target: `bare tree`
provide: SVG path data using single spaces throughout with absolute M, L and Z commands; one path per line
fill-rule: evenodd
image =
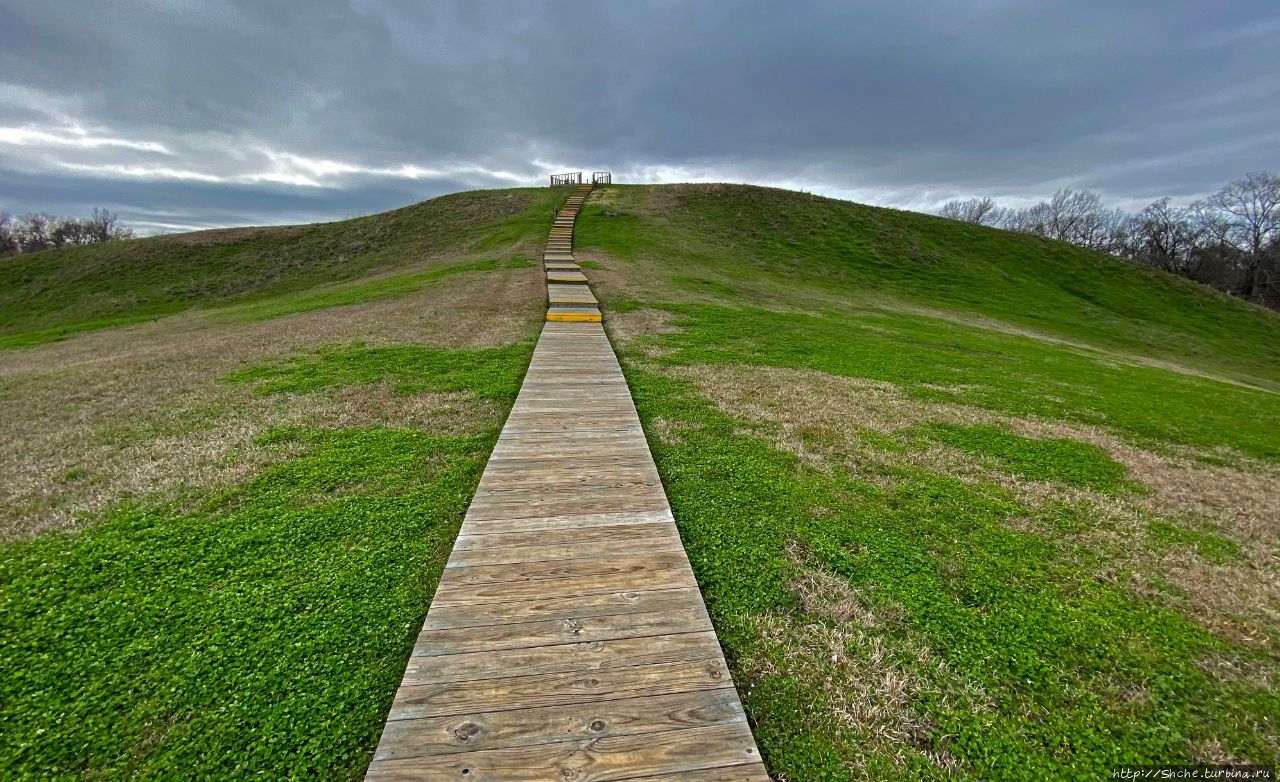
M 19 252 L 19 245 L 17 240 L 12 231 L 12 222 L 11 215 L 6 212 L 0 212 L 0 257 L 7 257 L 15 255 Z
M 1209 200 L 1209 204 L 1227 215 L 1231 226 L 1228 237 L 1248 256 L 1240 295 L 1257 301 L 1265 286 L 1264 282 L 1265 251 L 1280 233 L 1280 176 L 1267 172 L 1254 172 L 1227 185 Z
M 34 252 L 47 249 L 53 246 L 49 233 L 53 218 L 48 215 L 36 213 L 30 213 L 22 216 L 15 225 L 15 233 L 21 253 Z
M 1172 273 L 1186 273 L 1192 261 L 1192 252 L 1205 234 L 1205 228 L 1193 221 L 1190 209 L 1172 206 L 1169 198 L 1165 197 L 1150 204 L 1130 221 L 1131 241 L 1127 255 L 1143 262 Z
M 943 217 L 964 222 L 981 225 L 991 225 L 995 223 L 994 218 L 999 211 L 994 201 L 989 197 L 950 201 L 943 205 L 939 213 Z
M 85 243 L 100 243 L 122 239 L 133 238 L 133 231 L 120 225 L 117 215 L 105 209 L 95 208 L 92 213 L 91 217 L 81 222 L 89 241 Z
M 1263 254 L 1263 260 L 1260 266 L 1260 285 L 1261 289 L 1260 302 L 1274 309 L 1280 309 L 1280 236 L 1275 236 Z
M 1106 209 L 1098 193 L 1060 188 L 1051 198 L 1024 209 L 998 209 L 990 199 L 952 200 L 941 208 L 943 216 L 1069 242 L 1080 246 L 1133 259 L 1280 310 L 1280 175 L 1257 171 L 1231 183 L 1209 199 L 1176 208 L 1167 197 L 1154 202 L 1137 215 L 1128 215 L 1117 209 Z
M 110 241 L 133 238 L 134 232 L 120 224 L 116 215 L 104 209 L 94 209 L 91 217 L 81 220 L 71 217 L 57 217 L 40 213 L 27 214 L 10 223 L 6 214 L 4 227 L 0 232 L 0 256 L 7 254 L 36 252 L 45 249 L 94 244 Z
M 52 221 L 49 233 L 50 240 L 54 247 L 79 246 L 91 243 L 85 225 L 74 218 L 60 218 Z

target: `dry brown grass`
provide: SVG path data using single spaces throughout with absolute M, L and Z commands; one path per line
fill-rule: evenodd
M 967 706 L 982 712 L 991 708 L 986 694 L 973 682 L 959 682 L 942 661 L 904 627 L 902 608 L 886 601 L 874 601 L 841 578 L 816 567 L 798 546 L 790 545 L 787 554 L 797 574 L 790 584 L 802 608 L 797 614 L 756 616 L 751 619 L 759 645 L 754 653 L 742 661 L 742 686 L 750 688 L 767 677 L 792 678 L 812 684 L 821 699 L 807 717 L 814 730 L 845 736 L 852 753 L 849 770 L 853 778 L 868 778 L 863 763 L 872 756 L 891 758 L 901 766 L 909 754 L 921 754 L 942 769 L 955 769 L 956 761 L 947 751 L 932 751 L 931 724 L 916 711 L 913 702 L 925 692 L 938 696 L 937 682 L 949 678 L 949 690 L 963 692 Z
M 610 338 L 617 344 L 626 345 L 638 338 L 663 334 L 679 333 L 681 329 L 672 325 L 676 316 L 669 311 L 646 308 L 611 313 L 606 323 Z
M 1280 469 L 1232 453 L 1234 467 L 1207 465 L 1189 451 L 1165 456 L 1140 448 L 1103 429 L 1028 418 L 1013 418 L 981 408 L 919 401 L 889 383 L 800 370 L 738 366 L 693 366 L 662 370 L 691 381 L 723 411 L 750 423 L 755 433 L 822 470 L 837 465 L 868 481 L 891 489 L 890 467 L 908 466 L 947 475 L 972 484 L 997 484 L 1012 492 L 1025 507 L 1036 509 L 1056 500 L 1087 508 L 1094 524 L 1089 530 L 1065 536 L 1084 546 L 1109 553 L 1109 562 L 1097 576 L 1118 581 L 1126 574 L 1138 589 L 1172 603 L 1212 631 L 1246 643 L 1265 644 L 1280 628 L 1280 512 Z M 917 442 L 897 453 L 869 444 L 864 432 L 892 437 L 913 426 L 930 422 L 966 425 L 1000 425 L 1031 438 L 1069 438 L 1096 444 L 1150 490 L 1147 494 L 1116 497 L 1061 484 L 1032 481 L 1009 475 L 979 457 L 942 445 Z M 1239 547 L 1242 556 L 1217 563 L 1193 548 L 1151 546 L 1148 530 L 1155 519 L 1189 527 L 1204 522 Z M 1062 532 L 1040 528 L 1030 517 L 1010 518 L 1009 525 L 1026 532 L 1063 537 Z M 1153 585 L 1171 582 L 1183 593 L 1176 597 Z
M 253 226 L 203 230 L 159 237 L 153 240 L 191 246 L 210 246 L 240 242 L 246 240 L 264 238 L 288 238 L 298 235 L 310 227 L 309 225 L 294 225 L 290 226 Z
M 71 529 L 96 519 L 101 510 L 126 495 L 167 496 L 181 487 L 231 485 L 288 453 L 253 446 L 254 438 L 269 427 L 299 425 L 327 428 L 374 425 L 405 426 L 443 433 L 469 431 L 502 415 L 493 404 L 458 394 L 396 395 L 384 386 L 357 387 L 303 395 L 259 396 L 248 387 L 220 382 L 235 369 L 327 344 L 346 344 L 359 340 L 371 346 L 414 343 L 453 349 L 509 345 L 530 335 L 542 320 L 543 286 L 536 269 L 526 268 L 447 276 L 427 290 L 403 297 L 243 324 L 226 324 L 204 314 L 186 314 L 139 326 L 95 332 L 35 349 L 0 353 L 0 398 L 7 412 L 0 424 L 0 539 L 24 538 L 54 529 Z

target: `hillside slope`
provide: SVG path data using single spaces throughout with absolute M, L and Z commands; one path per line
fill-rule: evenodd
M 1278 761 L 1280 634 L 1280 317 L 1175 278 L 1055 242 L 764 187 L 700 186 L 607 187 L 594 193 L 577 224 L 578 255 L 602 304 L 691 560 L 771 772 L 780 779 L 1097 779 L 1118 763 Z M 545 287 L 534 264 L 559 193 L 532 189 L 457 194 L 381 215 L 324 225 L 191 234 L 30 256 L 0 267 L 0 620 L 0 666 L 8 672 L 0 696 L 0 777 L 361 776 L 464 510 L 517 389 L 543 318 Z
M 594 197 L 579 223 L 578 242 L 630 382 L 684 540 L 772 774 L 789 779 L 1098 779 L 1120 763 L 1277 761 L 1280 702 L 1271 683 L 1280 665 L 1272 640 L 1280 630 L 1280 529 L 1280 317 L 1181 280 L 1067 245 L 918 215 L 763 188 L 710 186 L 614 187 Z
M 43 252 L 0 261 L 0 347 L 46 342 L 72 333 L 152 319 L 195 307 L 209 307 L 270 297 L 396 270 L 438 268 L 494 256 L 487 251 L 512 244 L 532 226 L 546 221 L 556 195 L 544 189 L 462 192 L 372 216 L 326 224 L 214 230 Z M 511 257 L 532 257 L 534 248 L 521 246 Z
M 0 358 L 0 606 L 0 779 L 361 778 L 459 523 L 525 371 L 544 313 L 545 285 L 531 259 L 542 244 L 556 193 L 529 190 L 458 194 L 382 215 L 317 226 L 219 231 L 35 255 L 0 265 L 4 326 Z
M 825 302 L 873 302 L 877 294 L 946 312 L 983 315 L 1063 339 L 1079 338 L 1091 345 L 1186 362 L 1280 384 L 1280 316 L 1167 273 L 1064 243 L 910 212 L 867 206 L 789 191 L 749 186 L 710 185 L 651 188 L 614 186 L 588 216 L 608 218 L 582 225 L 580 239 L 584 244 L 598 244 L 619 258 L 667 259 L 666 272 L 654 282 L 669 297 L 672 284 L 704 301 L 723 284 L 721 302 L 743 305 L 780 301 L 819 308 Z

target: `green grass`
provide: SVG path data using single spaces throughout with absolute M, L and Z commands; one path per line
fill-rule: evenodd
M 694 390 L 657 372 L 640 370 L 633 355 L 626 367 L 642 419 L 650 429 L 657 418 L 680 432 L 673 443 L 649 437 L 688 551 L 731 665 L 761 652 L 752 617 L 773 613 L 795 617 L 799 608 L 785 585 L 794 574 L 784 554 L 788 541 L 799 541 L 830 571 L 906 611 L 896 634 L 923 638 L 948 667 L 947 678 L 928 668 L 917 671 L 930 685 L 915 703 L 932 727 L 916 749 L 949 752 L 969 771 L 962 778 L 1096 779 L 1115 764 L 1185 760 L 1191 740 L 1212 735 L 1232 752 L 1274 763 L 1265 720 L 1280 721 L 1280 697 L 1263 689 L 1211 680 L 1196 664 L 1204 655 L 1225 650 L 1250 658 L 1258 654 L 1215 637 L 1181 614 L 1139 598 L 1122 585 L 1097 581 L 1090 570 L 1096 554 L 1073 544 L 1007 529 L 1006 519 L 1055 513 L 1022 504 L 996 484 L 972 485 L 924 471 L 883 468 L 899 482 L 889 493 L 840 473 L 816 472 L 743 431 L 742 422 L 711 409 Z M 818 725 L 819 683 L 787 677 L 746 679 L 735 669 L 770 770 L 806 780 L 847 779 L 852 758 L 867 778 L 944 778 L 916 753 L 901 767 L 861 749 L 858 737 Z M 1088 448 L 1051 441 L 1028 442 L 983 431 L 938 429 L 936 433 L 966 447 L 993 454 L 1019 472 L 1110 490 L 1126 489 L 1121 470 Z M 992 700 L 977 707 L 966 689 L 947 689 L 956 680 L 977 682 Z M 1207 536 L 1175 535 L 1153 528 L 1171 546 L 1203 547 Z M 1140 703 L 1119 703 L 1102 689 L 1146 692 Z M 662 338 L 669 344 L 698 339 L 686 335 Z
M 1096 347 L 1178 360 L 1247 378 L 1260 378 L 1280 388 L 1280 315 L 1153 269 L 1058 242 L 908 212 L 867 206 L 771 188 L 712 185 L 656 189 L 640 186 L 614 186 L 605 191 L 610 202 L 602 204 L 598 195 L 588 202 L 575 229 L 579 247 L 596 247 L 621 260 L 644 260 L 658 272 L 648 284 L 647 299 L 666 300 L 693 292 L 721 294 L 724 305 L 805 305 L 831 297 L 848 302 L 906 301 L 955 313 L 983 315 L 1059 337 L 1081 339 Z
M 251 319 L 396 295 L 432 280 L 433 269 L 420 269 L 425 264 L 454 266 L 492 262 L 493 256 L 508 257 L 523 242 L 541 238 L 554 194 L 542 189 L 468 192 L 445 196 L 386 213 L 333 223 L 277 228 L 237 229 L 227 232 L 150 238 L 44 252 L 5 260 L 0 266 L 0 349 L 32 346 L 87 331 L 150 320 L 197 307 L 249 303 L 240 314 Z M 384 280 L 342 290 L 315 291 L 316 286 L 359 279 L 372 273 L 414 267 L 415 275 L 398 281 Z
M 1280 394 L 1143 366 L 1115 365 L 1057 345 L 924 316 L 880 311 L 865 313 L 829 312 L 820 316 L 705 305 L 667 305 L 684 333 L 656 338 L 655 343 L 676 351 L 668 362 L 688 364 L 738 363 L 804 369 L 891 382 L 923 400 L 963 403 L 1010 414 L 1109 427 L 1142 442 L 1172 443 L 1207 447 L 1228 446 L 1260 458 L 1280 460 Z
M 356 345 L 345 348 L 333 348 L 294 357 L 286 361 L 244 369 L 227 376 L 228 382 L 252 383 L 259 393 L 269 394 L 289 392 L 306 393 L 336 387 L 388 382 L 398 394 L 430 392 L 468 391 L 477 397 L 512 402 L 519 390 L 532 348 L 531 342 L 502 348 L 466 350 L 445 350 L 416 345 L 372 348 Z
M 1090 499 L 1138 503 L 1149 491 L 1101 448 L 1061 437 L 1027 438 L 1006 427 L 920 419 L 893 431 L 858 430 L 855 443 L 811 430 L 805 459 L 779 449 L 769 422 L 718 407 L 680 371 L 691 366 L 776 367 L 886 383 L 911 408 L 972 407 L 985 415 L 1100 428 L 1133 446 L 1235 469 L 1280 461 L 1280 318 L 1166 275 L 1064 245 L 926 217 L 756 187 L 613 187 L 592 197 L 577 225 L 578 244 L 596 251 L 611 274 L 596 289 L 609 319 L 650 306 L 668 311 L 678 332 L 634 340 L 620 356 L 696 574 L 771 772 L 792 779 L 1100 779 L 1116 764 L 1189 761 L 1204 741 L 1231 755 L 1275 764 L 1280 697 L 1263 684 L 1280 666 L 1280 652 L 1212 630 L 1194 619 L 1183 586 L 1147 580 L 1090 535 L 1108 533 L 1131 555 L 1176 556 L 1208 566 L 1240 564 L 1250 552 L 1208 519 L 1138 512 L 1122 532 Z M 188 491 L 175 499 L 124 498 L 94 527 L 0 547 L 0 778 L 360 778 L 453 537 L 530 357 L 531 341 L 507 348 L 450 352 L 420 345 L 332 346 L 233 373 L 224 380 L 247 394 L 319 394 L 383 383 L 395 393 L 464 392 L 486 403 L 466 436 L 399 429 L 265 429 L 256 442 L 281 460 L 234 488 Z M 216 308 L 219 321 L 254 320 L 408 294 L 453 273 L 482 273 L 514 262 L 546 226 L 559 192 L 543 190 L 463 194 L 356 221 L 235 235 L 202 246 L 165 238 L 39 255 L 0 266 L 0 347 L 26 345 L 196 307 Z M 850 629 L 805 607 L 793 585 L 803 566 L 837 577 L 880 622 L 849 637 L 839 664 L 800 646 L 811 628 Z M 856 682 L 851 671 L 898 672 L 913 682 L 907 706 L 915 722 L 902 736 L 834 718 L 833 683 Z M 911 461 L 939 442 L 991 469 L 990 480 L 935 472 Z M 1008 474 L 1052 489 L 1042 503 L 1012 489 Z M 1210 676 L 1212 659 L 1264 675 Z M 1135 358 L 1168 360 L 1213 378 L 1142 365 Z M 942 771 L 929 754 L 953 759 L 955 772 Z M 1017 335 L 1016 327 L 1071 344 Z
M 1133 588 L 1129 567 L 1086 537 L 1112 523 L 1086 499 L 1023 500 L 1002 481 L 965 480 L 913 466 L 908 456 L 940 441 L 1004 473 L 1057 486 L 1083 488 L 1125 501 L 1147 492 L 1115 460 L 1093 445 L 1064 438 L 1028 439 L 1002 427 L 919 420 L 887 435 L 864 429 L 854 444 L 817 436 L 805 461 L 772 445 L 772 425 L 714 405 L 679 369 L 696 366 L 778 367 L 888 383 L 910 405 L 969 406 L 1000 416 L 1096 427 L 1159 454 L 1199 448 L 1206 463 L 1280 462 L 1280 336 L 1277 316 L 1170 277 L 1068 246 L 916 215 L 766 189 L 712 186 L 687 188 L 613 188 L 608 205 L 589 204 L 578 226 L 579 241 L 601 253 L 623 281 L 596 291 L 614 317 L 649 306 L 670 312 L 677 331 L 630 342 L 621 357 L 689 555 L 771 773 L 793 779 L 1101 779 L 1117 764 L 1191 762 L 1201 741 L 1217 741 L 1228 755 L 1275 764 L 1280 698 L 1257 678 L 1209 676 L 1205 659 L 1229 659 L 1241 670 L 1280 669 L 1275 651 L 1211 632 L 1184 611 L 1171 584 L 1169 601 Z M 874 658 L 866 638 L 845 645 L 849 663 L 792 671 L 815 627 L 836 627 L 803 607 L 789 584 L 797 577 L 796 547 L 817 567 L 845 581 L 885 621 L 869 633 L 886 655 Z M 919 726 L 891 742 L 832 717 L 829 685 L 863 669 L 908 672 L 917 682 L 908 705 Z M 1239 560 L 1241 549 L 1215 529 L 1147 514 L 1122 542 L 1136 556 L 1171 550 L 1202 557 L 1206 565 Z M 1263 386 L 1255 388 L 1117 359 L 1115 353 L 1172 361 L 1206 374 Z M 760 629 L 767 616 L 788 629 L 783 640 Z M 928 760 L 929 752 L 953 759 L 953 773 Z M 1072 344 L 1017 335 L 1012 325 Z
M 365 770 L 456 531 L 501 426 L 500 416 L 489 413 L 469 436 L 437 436 L 407 429 L 267 430 L 258 439 L 259 448 L 282 448 L 283 461 L 237 487 L 211 493 L 192 491 L 172 502 L 123 501 L 100 523 L 78 534 L 55 534 L 0 548 L 0 667 L 6 672 L 0 690 L 0 776 L 6 779 L 293 778 L 359 779 Z M 337 387 L 386 381 L 400 393 L 450 389 L 511 405 L 532 351 L 530 342 L 508 348 L 454 352 L 417 347 L 338 348 L 236 373 L 230 380 L 265 393 L 313 393 Z
M 1065 438 L 1036 439 L 1023 437 L 994 426 L 967 426 L 935 424 L 929 427 L 929 433 L 938 440 L 967 452 L 989 456 L 1009 472 L 1029 480 L 1056 481 L 1100 492 L 1114 494 L 1141 488 L 1125 478 L 1127 469 L 1095 445 Z
M 1210 561 L 1218 563 L 1237 558 L 1241 552 L 1235 543 L 1207 527 L 1191 528 L 1160 521 L 1151 524 L 1150 529 L 1151 542 L 1156 550 L 1180 546 L 1193 548 Z

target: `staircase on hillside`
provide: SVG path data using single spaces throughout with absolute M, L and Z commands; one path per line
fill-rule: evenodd
M 530 367 L 468 509 L 391 708 L 366 781 L 415 780 L 586 782 L 769 782 L 687 557 L 625 379 L 602 326 L 600 309 L 572 252 L 575 219 L 593 188 L 578 177 L 575 191 L 556 215 L 544 255 L 549 307 Z
M 575 190 L 555 216 L 543 255 L 543 261 L 548 287 L 548 303 L 547 322 L 600 322 L 602 318 L 597 301 L 587 285 L 587 279 L 576 262 L 573 252 L 574 228 L 578 214 L 594 187 L 594 183 L 577 184 Z

